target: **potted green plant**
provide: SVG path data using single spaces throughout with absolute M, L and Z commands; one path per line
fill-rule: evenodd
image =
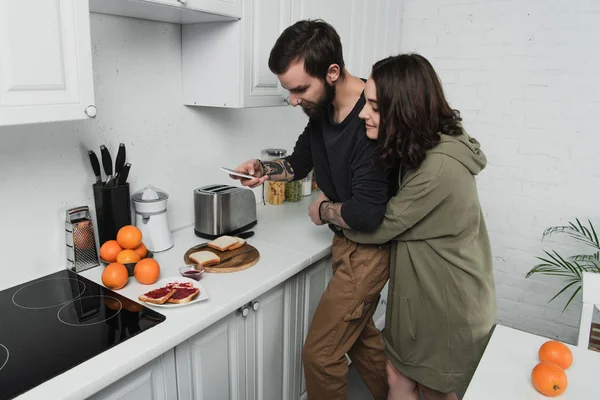
M 592 223 L 588 220 L 589 226 L 584 226 L 578 218 L 575 223 L 571 222 L 565 226 L 554 226 L 547 229 L 543 232 L 542 241 L 546 238 L 554 234 L 564 234 L 574 240 L 591 247 L 592 254 L 578 254 L 567 257 L 563 257 L 555 250 L 548 251 L 544 250 L 545 256 L 541 257 L 535 257 L 542 263 L 536 264 L 526 275 L 526 279 L 535 274 L 539 274 L 552 276 L 556 276 L 565 281 L 565 285 L 550 301 L 555 299 L 562 294 L 570 290 L 572 293 L 563 310 L 564 311 L 582 288 L 582 272 L 589 272 L 600 273 L 600 243 L 595 229 Z

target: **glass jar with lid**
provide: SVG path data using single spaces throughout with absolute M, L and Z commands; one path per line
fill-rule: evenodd
M 285 182 L 267 181 L 267 183 L 264 190 L 267 190 L 266 200 L 269 204 L 276 205 L 282 204 L 285 198 Z M 261 156 L 263 161 L 271 161 L 278 160 L 285 157 L 287 153 L 287 151 L 283 149 L 270 148 L 272 149 L 266 149 L 261 152 Z

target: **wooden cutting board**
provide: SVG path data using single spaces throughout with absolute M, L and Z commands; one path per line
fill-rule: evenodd
M 258 250 L 246 242 L 242 247 L 234 250 L 220 251 L 206 246 L 199 249 L 195 246 L 189 249 L 184 256 L 184 263 L 191 265 L 197 263 L 188 256 L 191 254 L 198 251 L 208 251 L 218 255 L 221 259 L 232 257 L 231 259 L 220 264 L 207 267 L 205 267 L 205 272 L 214 273 L 228 273 L 240 271 L 252 267 L 259 261 L 260 257 Z

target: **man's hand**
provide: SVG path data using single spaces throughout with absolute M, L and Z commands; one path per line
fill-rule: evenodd
M 254 188 L 259 186 L 263 184 L 269 177 L 268 175 L 262 176 L 262 167 L 257 159 L 253 159 L 247 161 L 243 163 L 234 170 L 237 172 L 256 177 L 252 179 L 239 177 L 234 175 L 230 175 L 231 178 L 235 180 L 240 180 L 242 185 L 247 187 Z
M 323 225 L 324 223 L 319 216 L 319 208 L 320 204 L 324 201 L 328 201 L 329 199 L 321 192 L 316 201 L 312 203 L 309 207 L 309 212 L 308 214 L 312 221 L 315 225 Z

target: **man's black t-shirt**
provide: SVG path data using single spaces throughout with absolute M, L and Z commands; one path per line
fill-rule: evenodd
M 292 154 L 286 158 L 294 170 L 296 180 L 306 177 L 313 167 L 318 186 L 329 199 L 335 202 L 344 202 L 341 211 L 344 220 L 353 230 L 371 231 L 376 229 L 381 223 L 385 214 L 387 201 L 393 194 L 393 187 L 385 172 L 375 164 L 376 141 L 369 139 L 366 135 L 365 122 L 359 118 L 359 114 L 364 106 L 366 101 L 363 93 L 351 112 L 341 123 L 335 123 L 331 115 L 333 107 L 331 106 L 328 113 L 318 120 L 311 118 L 303 133 L 299 136 Z

